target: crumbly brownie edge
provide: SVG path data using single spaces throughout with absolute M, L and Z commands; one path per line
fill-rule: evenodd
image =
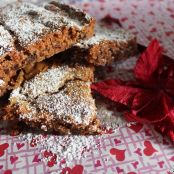
M 41 128 L 41 125 L 45 125 L 45 126 L 48 130 L 49 131 L 57 131 L 62 134 L 66 134 L 71 129 L 71 133 L 88 134 L 94 134 L 98 132 L 100 132 L 98 119 L 96 117 L 96 112 L 92 112 L 89 116 L 90 120 L 89 124 L 85 125 L 86 124 L 76 124 L 72 122 L 70 123 L 66 122 L 59 119 L 55 119 L 51 120 L 46 118 L 51 118 L 50 114 L 45 112 L 41 114 L 40 111 L 38 114 L 41 116 L 37 116 L 33 119 L 30 119 L 27 117 L 20 119 L 19 117 L 20 113 L 28 113 L 25 106 L 25 100 L 24 102 L 24 106 L 23 103 L 19 110 L 19 105 L 15 104 L 16 99 L 14 98 L 4 109 L 3 119 L 6 120 L 14 120 L 18 119 L 19 121 L 23 122 L 32 127 L 36 127 Z M 74 76 L 76 77 L 72 82 L 72 84 L 67 78 L 67 82 L 65 82 L 65 87 L 66 89 L 66 83 L 71 84 L 73 85 L 76 80 L 80 82 L 81 81 L 87 82 L 92 81 L 93 81 L 94 75 L 94 67 L 91 65 L 87 66 L 83 64 L 81 65 L 80 65 L 76 63 L 72 63 L 72 65 L 69 61 L 68 65 L 74 69 L 75 67 Z M 76 86 L 77 89 L 81 89 L 80 93 L 78 92 L 79 95 L 83 97 L 86 95 L 86 87 L 88 91 L 87 100 L 92 100 L 91 106 L 95 111 L 96 109 L 94 102 L 94 99 L 92 99 L 92 95 L 90 93 L 90 88 L 86 86 L 86 82 L 84 88 L 80 85 L 82 84 L 77 83 L 81 86 L 80 87 Z M 70 85 L 67 89 L 66 93 L 72 95 L 76 96 L 73 89 L 72 90 Z M 58 62 L 57 61 L 54 57 L 54 59 L 50 59 L 50 60 Z M 61 91 L 64 87 L 60 87 Z M 67 63 L 68 62 L 64 62 L 62 65 Z M 62 125 L 63 121 L 64 123 L 66 125 Z M 57 65 L 53 64 L 53 67 Z M 49 63 L 50 65 L 50 61 L 48 61 Z M 43 130 L 44 126 L 42 126 Z
M 93 118 L 89 125 L 86 126 L 82 125 L 78 125 L 78 126 L 74 124 L 62 124 L 62 122 L 58 120 L 53 120 L 43 125 L 42 122 L 37 122 L 25 120 L 22 120 L 25 124 L 32 128 L 36 128 L 40 130 L 42 130 L 46 132 L 56 132 L 62 134 L 78 134 L 82 135 L 93 134 L 99 134 L 101 131 L 100 127 L 100 123 L 96 116 L 93 116 Z M 45 122 L 44 120 L 43 122 Z
M 60 3 L 53 3 L 52 5 L 56 7 L 56 4 L 59 6 L 59 11 L 63 10 L 70 18 L 69 20 L 76 20 L 80 22 L 81 26 L 80 28 L 73 24 L 66 26 L 62 26 L 57 29 L 50 28 L 50 31 L 46 31 L 42 37 L 40 35 L 36 41 L 32 43 L 32 42 L 26 46 L 21 44 L 19 39 L 15 32 L 10 29 L 9 26 L 6 26 L 5 18 L 0 17 L 0 26 L 5 29 L 5 30 L 9 35 L 9 40 L 11 36 L 13 47 L 13 49 L 7 49 L 5 53 L 1 55 L 0 66 L 0 78 L 3 84 L 0 83 L 0 97 L 7 91 L 5 90 L 10 88 L 9 83 L 12 77 L 16 75 L 16 71 L 24 67 L 29 63 L 29 64 L 41 61 L 42 60 L 62 51 L 70 47 L 74 44 L 78 42 L 78 40 L 88 38 L 92 36 L 94 32 L 95 20 L 82 11 L 74 8 L 68 5 L 61 5 Z M 35 13 L 31 11 L 31 15 L 35 15 Z M 44 6 L 43 9 L 47 9 Z M 75 15 L 69 15 L 73 13 Z M 50 11 L 55 12 L 50 9 Z
M 93 134 L 97 134 L 101 133 L 100 122 L 97 118 L 96 114 L 90 117 L 90 123 L 87 125 L 79 124 L 77 125 L 73 123 L 63 123 L 62 120 L 54 119 L 46 120 L 45 117 L 48 118 L 52 116 L 47 113 L 46 112 L 42 119 L 41 118 L 37 120 L 33 120 L 25 118 L 26 119 L 19 119 L 19 115 L 18 111 L 19 109 L 18 105 L 8 105 L 5 107 L 4 108 L 2 117 L 4 121 L 14 121 L 14 120 L 18 123 L 24 123 L 29 126 L 29 127 L 34 128 L 48 132 L 56 132 L 62 134 L 77 134 L 86 135 Z M 23 109 L 24 113 L 26 110 L 24 107 Z
M 107 41 L 103 41 L 98 44 L 92 46 L 88 49 L 86 59 L 88 63 L 94 64 L 98 66 L 103 66 L 107 64 L 111 64 L 114 60 L 115 61 L 126 59 L 135 54 L 137 50 L 137 47 L 136 40 L 134 37 L 133 39 L 128 41 L 128 42 Z
M 62 123 L 62 122 L 63 121 L 54 119 L 52 120 L 46 120 L 42 119 L 35 121 L 24 119 L 20 120 L 18 117 L 20 116 L 15 112 L 18 110 L 18 106 L 12 105 L 10 106 L 5 108 L 4 113 L 2 117 L 4 121 L 14 121 L 14 120 L 18 123 L 24 123 L 31 128 L 36 128 L 34 129 L 42 130 L 46 132 L 56 132 L 62 134 L 75 134 L 86 135 L 97 134 L 101 133 L 100 122 L 97 118 L 96 115 L 91 116 L 91 119 L 90 124 L 86 125 L 80 124 L 81 125 L 71 124 Z
M 85 58 L 87 62 L 97 66 L 105 66 L 106 64 L 110 64 L 114 61 L 116 61 L 129 58 L 131 56 L 135 55 L 137 51 L 137 47 L 136 38 L 132 38 L 132 39 L 126 42 L 114 41 L 105 40 L 93 45 L 89 45 L 86 49 L 86 47 L 81 47 L 77 45 L 76 45 L 69 49 L 64 53 L 63 52 L 64 57 L 66 54 L 70 55 L 74 55 L 74 59 L 76 60 L 80 59 L 84 60 Z
M 83 27 L 82 32 L 75 28 L 66 28 L 62 29 L 62 32 L 58 32 L 50 33 L 45 36 L 41 39 L 35 43 L 30 45 L 23 50 L 19 52 L 15 51 L 11 52 L 7 55 L 5 55 L 12 59 L 11 60 L 2 62 L 0 65 L 0 73 L 5 84 L 2 86 L 0 86 L 0 96 L 3 96 L 6 91 L 10 89 L 9 83 L 11 79 L 11 77 L 15 76 L 17 71 L 22 68 L 23 68 L 29 64 L 39 62 L 56 54 L 67 49 L 77 42 L 78 42 L 79 39 L 87 38 L 93 35 L 94 28 L 95 22 L 93 19 L 90 24 L 87 26 Z

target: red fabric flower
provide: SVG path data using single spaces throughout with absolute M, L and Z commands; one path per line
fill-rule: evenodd
M 92 85 L 92 89 L 115 102 L 124 106 L 126 106 L 127 110 L 125 110 L 125 116 L 128 121 L 136 121 L 142 123 L 153 123 L 156 129 L 164 135 L 169 136 L 174 142 L 174 61 L 169 59 L 162 55 L 163 50 L 158 41 L 155 38 L 150 44 L 143 54 L 140 56 L 134 69 L 135 81 L 123 81 L 116 79 L 107 80 L 102 82 L 97 83 Z

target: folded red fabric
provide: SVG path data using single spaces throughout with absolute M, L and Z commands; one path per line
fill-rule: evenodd
M 164 135 L 166 135 L 170 137 L 173 142 L 174 140 L 174 60 L 170 60 L 162 55 L 163 49 L 160 45 L 158 41 L 154 39 L 143 53 L 138 60 L 134 69 L 135 81 L 124 81 L 117 79 L 112 79 L 92 84 L 91 88 L 95 91 L 106 97 L 120 105 L 120 104 L 124 106 L 124 115 L 128 121 L 134 121 L 142 123 L 150 123 L 154 124 L 155 128 Z

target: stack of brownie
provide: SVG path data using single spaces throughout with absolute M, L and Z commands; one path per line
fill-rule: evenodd
M 93 134 L 100 133 L 100 123 L 97 117 L 95 102 L 91 93 L 90 85 L 94 80 L 94 71 L 96 66 L 103 66 L 117 60 L 128 58 L 136 52 L 136 38 L 129 33 L 121 29 L 115 31 L 111 31 L 96 23 L 95 19 L 80 10 L 60 2 L 54 1 L 41 6 L 37 6 L 33 4 L 24 2 L 18 2 L 12 3 L 4 7 L 0 11 L 0 95 L 3 101 L 1 106 L 3 111 L 1 117 L 4 120 L 16 120 L 17 122 L 24 123 L 32 128 L 37 128 L 46 131 L 55 131 L 62 134 L 78 133 L 79 134 Z M 7 103 L 3 96 L 8 96 Z

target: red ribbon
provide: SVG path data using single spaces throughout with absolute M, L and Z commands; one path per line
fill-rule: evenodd
M 150 43 L 148 47 L 143 53 L 138 60 L 134 69 L 135 81 L 122 81 L 118 79 L 112 79 L 97 83 L 92 85 L 92 89 L 104 96 L 115 102 L 124 106 L 124 115 L 128 121 L 134 121 L 142 123 L 149 123 L 154 124 L 155 128 L 164 135 L 166 135 L 170 137 L 173 142 L 174 140 L 174 62 L 172 59 L 168 59 L 161 54 L 163 50 L 158 41 L 155 39 Z M 126 111 L 125 109 L 126 105 Z

